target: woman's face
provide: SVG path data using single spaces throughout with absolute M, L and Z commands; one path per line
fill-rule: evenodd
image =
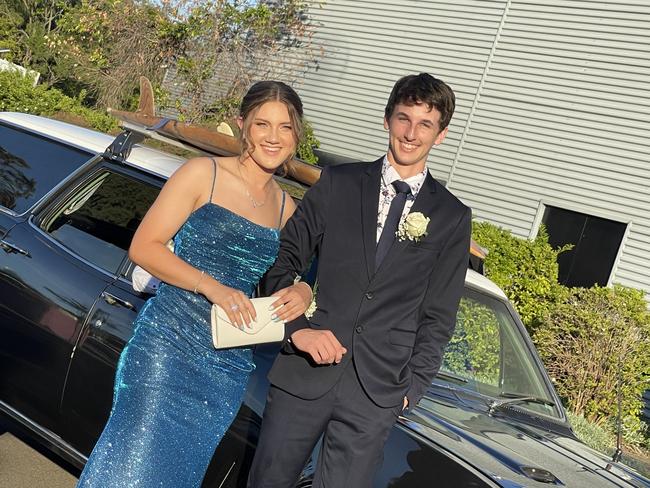
M 263 104 L 257 111 L 250 114 L 252 118 L 249 128 L 248 138 L 253 147 L 249 151 L 249 155 L 257 164 L 266 169 L 274 170 L 294 154 L 296 147 L 294 132 L 288 110 L 284 103 L 277 101 L 270 101 Z

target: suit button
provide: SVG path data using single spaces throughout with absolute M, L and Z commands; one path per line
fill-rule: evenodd
M 363 328 L 363 327 L 359 325 L 355 328 L 356 332 L 360 334 L 361 332 L 362 334 Z
M 368 292 L 365 294 L 365 298 L 368 300 L 372 300 L 374 298 L 374 294 L 372 292 Z

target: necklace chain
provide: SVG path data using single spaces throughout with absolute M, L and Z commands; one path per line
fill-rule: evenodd
M 258 208 L 264 206 L 268 197 L 268 188 L 265 190 L 266 196 L 263 201 L 259 202 L 250 194 L 248 187 L 249 186 L 241 171 L 241 164 L 242 163 L 238 164 L 238 169 L 240 177 L 244 183 L 244 187 L 245 193 L 254 208 Z

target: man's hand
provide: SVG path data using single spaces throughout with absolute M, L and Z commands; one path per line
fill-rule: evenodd
M 306 282 L 298 282 L 291 286 L 282 289 L 271 295 L 278 298 L 273 304 L 274 312 L 276 321 L 281 321 L 288 322 L 293 320 L 305 313 L 312 301 L 312 293 L 311 288 Z
M 293 344 L 297 349 L 310 355 L 314 362 L 318 364 L 339 364 L 343 356 L 347 351 L 340 343 L 330 330 L 299 329 L 291 335 L 291 340 Z

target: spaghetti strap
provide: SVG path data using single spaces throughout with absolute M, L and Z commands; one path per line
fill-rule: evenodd
M 210 160 L 211 159 L 213 163 L 213 177 L 211 191 L 209 199 L 209 203 L 212 203 L 212 199 L 214 191 L 216 180 L 217 167 L 218 165 L 215 158 L 211 156 Z
M 282 224 L 282 220 L 284 211 L 286 196 L 286 192 L 282 190 L 282 199 L 280 213 L 279 220 L 277 228 L 277 230 L 280 230 Z

